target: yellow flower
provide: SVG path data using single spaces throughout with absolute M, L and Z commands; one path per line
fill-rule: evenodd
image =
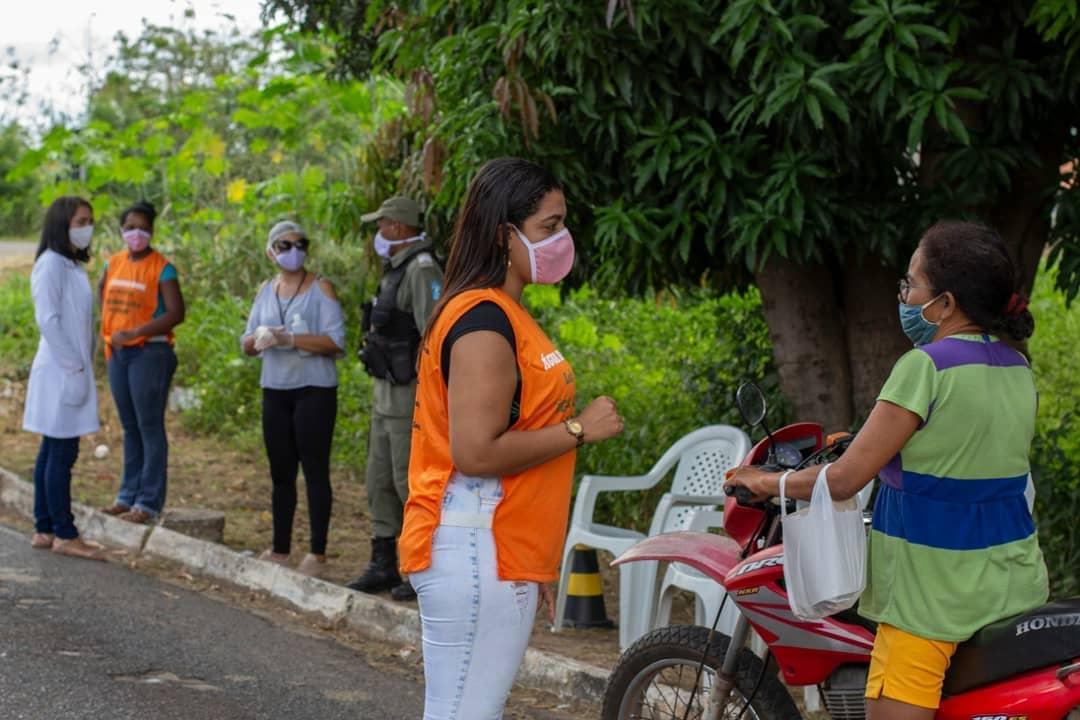
M 235 203 L 239 203 L 243 201 L 246 195 L 248 188 L 248 184 L 244 178 L 236 178 L 229 183 L 227 187 L 227 197 L 229 202 Z

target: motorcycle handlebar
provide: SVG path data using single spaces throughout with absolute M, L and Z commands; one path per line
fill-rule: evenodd
M 729 485 L 724 487 L 724 491 L 727 496 L 735 496 L 738 505 L 749 506 L 753 505 L 752 496 L 747 487 Z
M 738 505 L 744 507 L 759 509 L 766 509 L 771 505 L 779 505 L 779 498 L 771 498 L 762 502 L 754 501 L 753 496 L 749 489 L 744 486 L 738 485 L 727 485 L 723 487 L 725 495 L 730 496 L 734 496 Z M 772 463 L 761 465 L 756 467 L 767 472 L 780 472 L 786 469 L 790 469 Z

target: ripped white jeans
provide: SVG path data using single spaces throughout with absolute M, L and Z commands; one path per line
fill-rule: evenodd
M 489 521 L 503 495 L 499 478 L 476 478 L 454 474 L 443 500 L 443 522 L 435 531 L 430 568 L 408 576 L 418 595 L 422 627 L 425 682 L 424 720 L 499 720 L 528 643 L 537 607 L 538 585 L 533 582 L 503 582 L 497 578 L 495 545 Z

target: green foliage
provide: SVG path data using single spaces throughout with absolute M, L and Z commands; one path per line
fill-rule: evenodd
M 38 334 L 30 292 L 28 276 L 12 273 L 0 278 L 0 377 L 8 376 L 21 379 L 29 376 L 29 372 L 38 341 Z
M 582 449 L 578 467 L 582 473 L 629 474 L 645 472 L 676 439 L 701 425 L 720 422 L 735 424 L 740 422 L 731 402 L 737 385 L 747 379 L 761 382 L 778 406 L 772 416 L 777 423 L 784 412 L 771 363 L 768 339 L 756 291 L 717 298 L 698 293 L 682 299 L 665 294 L 647 299 L 614 299 L 600 296 L 585 286 L 564 300 L 552 286 L 529 286 L 525 301 L 572 362 L 578 381 L 579 407 L 598 395 L 614 396 L 626 420 L 627 432 L 618 439 Z M 238 341 L 249 309 L 249 297 L 226 297 L 212 301 L 196 300 L 190 305 L 188 319 L 176 332 L 180 363 L 175 384 L 193 391 L 198 404 L 182 413 L 185 423 L 194 430 L 230 436 L 255 449 L 260 441 L 261 398 L 258 386 L 259 361 L 240 354 Z M 333 461 L 353 467 L 363 467 L 372 393 L 371 380 L 351 351 L 339 363 L 338 412 Z M 600 510 L 621 523 L 646 525 L 660 489 L 647 495 L 612 495 Z M 356 348 L 355 324 L 346 342 Z
M 240 349 L 239 339 L 244 329 L 252 298 L 226 296 L 211 301 L 196 299 L 189 308 L 187 321 L 176 329 L 179 364 L 175 385 L 191 392 L 193 404 L 182 412 L 182 418 L 186 425 L 195 431 L 226 436 L 255 451 L 261 451 L 261 421 L 260 360 L 245 356 Z M 348 352 L 338 363 L 339 382 L 337 419 L 333 448 L 333 462 L 356 468 L 364 465 L 372 390 L 370 378 L 352 352 Z M 346 344 L 355 349 L 355 337 L 351 333 Z
M 679 437 L 697 428 L 712 423 L 742 424 L 732 402 L 739 383 L 754 379 L 770 391 L 774 422 L 783 417 L 768 338 L 757 291 L 717 298 L 698 292 L 683 298 L 662 294 L 639 299 L 609 298 L 583 286 L 562 300 L 552 287 L 528 286 L 524 301 L 572 364 L 575 371 L 579 409 L 600 394 L 613 397 L 627 426 L 623 436 L 581 449 L 577 467 L 581 474 L 630 475 L 645 473 Z M 659 495 L 667 489 L 662 485 L 647 493 L 614 493 L 601 496 L 597 512 L 613 522 L 646 530 Z
M 183 414 L 185 424 L 196 431 L 252 441 L 260 437 L 261 397 L 259 386 L 259 362 L 244 355 L 240 349 L 239 339 L 244 330 L 250 306 L 250 298 L 224 296 L 213 300 L 197 297 L 189 299 L 186 321 L 176 328 L 176 342 L 179 362 L 173 385 L 190 390 L 193 394 L 193 404 Z
M 1080 594 L 1080 496 L 1080 407 L 1076 401 L 1080 396 L 1080 363 L 1076 351 L 1076 338 L 1080 336 L 1080 307 L 1067 308 L 1063 296 L 1051 291 L 1052 274 L 1044 274 L 1039 280 L 1030 306 L 1038 324 L 1030 345 L 1040 396 L 1038 425 L 1032 451 L 1033 475 L 1036 485 L 1036 517 L 1042 549 L 1050 571 L 1053 597 L 1066 597 Z
M 904 258 L 919 232 L 940 216 L 977 216 L 1003 228 L 1020 195 L 1034 200 L 1045 220 L 1053 204 L 1075 203 L 1079 188 L 1058 188 L 1056 167 L 1080 154 L 1075 124 L 1080 97 L 1075 0 L 1041 0 L 1029 11 L 1021 3 L 943 3 L 909 0 L 640 0 L 622 4 L 608 24 L 602 0 L 481 0 L 407 5 L 390 0 L 264 0 L 265 13 L 320 37 L 335 49 L 327 59 L 336 74 L 363 77 L 386 71 L 409 83 L 415 120 L 414 161 L 404 169 L 406 181 L 422 167 L 441 163 L 446 180 L 429 188 L 433 217 L 445 226 L 459 204 L 467 178 L 485 159 L 506 154 L 526 155 L 552 168 L 567 183 L 571 222 L 591 252 L 579 280 L 638 291 L 675 284 L 736 284 L 774 253 L 789 259 L 838 261 L 868 253 L 894 265 Z M 1050 236 L 1068 269 L 1057 275 L 1062 288 L 1080 288 L 1080 214 L 1060 212 Z M 426 152 L 435 143 L 445 154 Z
M 0 128 L 0 237 L 9 236 L 19 237 L 32 235 L 38 229 L 42 214 L 35 196 L 38 190 L 36 177 L 9 178 L 8 174 L 13 168 L 16 162 L 29 147 L 29 139 L 24 129 L 17 124 L 12 123 Z
M 289 38 L 282 33 L 266 33 L 253 39 L 237 35 L 216 36 L 147 25 L 133 42 L 121 36 L 119 51 L 105 80 L 93 93 L 85 128 L 53 127 L 36 147 L 24 152 L 8 177 L 12 182 L 33 179 L 45 187 L 39 200 L 45 205 L 60 194 L 80 194 L 92 199 L 98 220 L 100 246 L 120 249 L 117 212 L 135 200 L 146 198 L 158 206 L 157 245 L 174 256 L 186 291 L 206 297 L 248 293 L 268 270 L 262 261 L 265 234 L 274 222 L 287 216 L 300 220 L 317 241 L 338 240 L 359 249 L 370 228 L 362 228 L 358 218 L 395 189 L 394 152 L 375 153 L 375 144 L 396 145 L 392 131 L 378 132 L 403 112 L 400 86 L 390 81 L 331 83 L 296 70 L 297 58 L 274 64 L 268 57 L 284 55 Z M 369 281 L 367 256 L 360 251 L 352 253 L 347 264 L 358 282 Z
M 174 385 L 193 403 L 183 414 L 183 421 L 194 430 L 228 436 L 253 448 L 260 445 L 259 361 L 243 357 L 238 343 L 257 287 L 277 271 L 265 254 L 266 234 L 273 223 L 288 216 L 301 222 L 312 241 L 308 268 L 333 281 L 346 314 L 348 350 L 339 366 L 341 383 L 334 459 L 357 466 L 363 462 L 371 384 L 354 357 L 360 302 L 374 289 L 379 268 L 370 249 L 373 229 L 358 220 L 397 188 L 403 89 L 388 78 L 330 83 L 311 72 L 322 58 L 319 45 L 274 29 L 249 38 L 238 33 L 210 34 L 145 24 L 138 38 L 121 36 L 107 76 L 92 92 L 86 121 L 81 127 L 58 125 L 48 129 L 33 147 L 21 146 L 0 160 L 14 165 L 6 180 L 20 185 L 20 197 L 34 207 L 35 223 L 40 222 L 41 206 L 61 194 L 78 193 L 93 201 L 97 226 L 91 275 L 105 257 L 121 249 L 118 212 L 135 200 L 148 199 L 160 210 L 153 243 L 175 263 L 187 304 L 187 320 L 176 329 L 179 366 Z M 9 370 L 25 378 L 36 338 L 28 292 L 12 280 L 1 289 L 4 358 L 19 358 Z

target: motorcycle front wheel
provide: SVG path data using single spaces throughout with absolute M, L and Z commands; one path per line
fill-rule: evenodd
M 635 642 L 620 658 L 610 677 L 605 691 L 602 714 L 602 720 L 678 720 L 702 718 L 718 669 L 722 664 L 730 639 L 718 632 L 708 644 L 708 628 L 696 626 L 671 626 L 652 631 Z M 738 655 L 735 684 L 721 718 L 725 720 L 797 720 L 801 715 L 786 689 L 774 672 L 768 671 L 762 676 L 763 662 L 746 647 Z M 697 674 L 704 650 L 705 654 L 704 668 Z

